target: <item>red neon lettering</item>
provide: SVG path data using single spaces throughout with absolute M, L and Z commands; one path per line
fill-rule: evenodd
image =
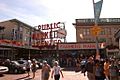
M 83 48 L 95 48 L 95 45 L 83 45 Z
M 46 30 L 53 29 L 60 28 L 59 24 L 61 23 L 60 22 L 56 23 L 46 24 L 38 25 L 38 29 L 41 30 Z
M 58 43 L 61 43 L 63 41 L 59 40 L 58 39 Z
M 45 34 L 45 38 L 50 38 L 48 36 L 48 32 L 43 33 Z
M 50 28 L 48 23 L 47 25 L 46 23 L 46 30 L 48 30 Z
M 41 30 L 41 25 L 38 25 L 38 29 Z
M 51 43 L 49 41 L 45 41 L 45 45 L 49 45 Z
M 59 22 L 56 24 L 57 28 L 60 28 L 60 26 L 57 26 L 61 23 Z
M 57 40 L 53 40 L 53 44 L 56 44 L 57 42 Z
M 50 29 L 53 29 L 53 23 L 50 24 Z
M 50 38 L 52 38 L 52 31 L 50 31 L 49 34 Z

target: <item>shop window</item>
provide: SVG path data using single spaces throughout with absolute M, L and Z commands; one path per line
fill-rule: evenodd
M 111 32 L 111 28 L 108 28 L 107 30 L 107 34 L 109 35 L 113 34 Z
M 90 29 L 83 29 L 83 35 L 89 35 L 90 33 Z
M 24 31 L 23 30 L 22 26 L 21 28 L 20 26 L 20 32 Z
M 28 29 L 26 29 L 26 34 L 30 34 L 30 30 Z
M 105 35 L 105 28 L 101 30 L 103 31 L 100 32 L 100 35 Z
M 99 42 L 106 42 L 106 38 L 101 38 L 100 37 Z
M 23 37 L 22 32 L 20 35 L 20 39 L 24 38 Z

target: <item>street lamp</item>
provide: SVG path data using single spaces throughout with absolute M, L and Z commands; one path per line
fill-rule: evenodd
M 101 0 L 95 3 L 94 0 L 93 0 L 93 4 L 94 12 L 94 23 L 95 23 L 93 28 L 91 28 L 91 31 L 94 36 L 95 36 L 96 42 L 96 59 L 100 60 L 98 59 L 100 59 L 99 49 L 98 36 L 99 32 L 100 34 L 101 29 L 102 28 L 98 27 L 98 22 L 100 15 L 102 6 L 103 0 Z

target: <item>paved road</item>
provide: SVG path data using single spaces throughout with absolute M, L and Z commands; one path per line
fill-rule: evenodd
M 41 70 L 37 70 L 35 79 L 31 79 L 32 77 L 32 73 L 30 73 L 30 77 L 25 77 L 27 76 L 26 72 L 25 74 L 4 74 L 4 76 L 2 77 L 0 77 L 0 80 L 41 80 L 41 75 L 40 77 L 41 73 Z M 75 73 L 77 72 L 71 71 L 63 71 L 64 77 L 64 78 L 59 79 L 62 80 L 88 80 L 86 76 L 85 76 L 79 72 Z M 49 78 L 49 80 L 54 80 L 51 78 Z

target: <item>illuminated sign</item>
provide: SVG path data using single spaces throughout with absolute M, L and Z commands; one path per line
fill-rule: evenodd
M 38 25 L 38 29 L 40 30 L 44 30 L 55 29 L 60 28 L 59 25 L 60 24 L 62 23 L 59 22 L 57 23 L 46 24 Z
M 66 30 L 64 29 L 65 27 L 64 23 L 58 22 L 57 23 L 45 24 L 39 25 L 37 26 L 38 32 L 37 30 L 34 34 L 33 32 L 32 38 L 35 40 L 40 40 L 42 41 L 37 41 L 37 43 L 39 46 L 42 45 L 50 45 L 58 43 L 61 43 L 62 42 L 62 38 L 63 40 L 66 36 Z

